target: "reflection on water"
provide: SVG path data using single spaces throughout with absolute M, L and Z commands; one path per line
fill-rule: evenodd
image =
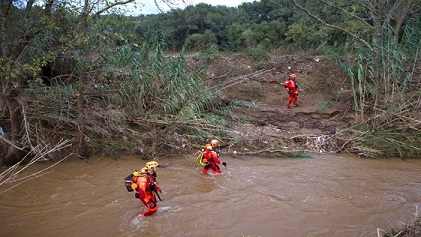
M 0 197 L 0 236 L 178 236 L 342 236 L 377 236 L 377 228 L 384 229 L 400 226 L 400 222 L 411 223 L 416 206 L 420 206 L 421 186 L 421 160 L 402 160 L 398 159 L 374 160 L 335 155 L 314 155 L 309 159 L 249 157 L 221 157 L 228 163 L 228 167 L 221 167 L 223 173 L 215 176 L 211 171 L 206 175 L 200 174 L 200 168 L 195 166 L 194 155 L 170 159 L 160 159 L 159 163 L 168 165 L 158 170 L 158 180 L 163 190 L 158 212 L 148 217 L 139 217 L 144 205 L 125 189 L 123 179 L 135 169 L 139 169 L 147 162 L 133 156 L 119 160 L 97 157 L 86 162 L 78 160 L 68 160 L 54 168 L 53 173 L 28 181 Z M 32 170 L 43 169 L 47 164 L 37 164 Z

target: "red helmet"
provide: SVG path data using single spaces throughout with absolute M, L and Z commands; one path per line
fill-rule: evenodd
M 289 75 L 290 80 L 291 79 L 294 79 L 295 80 L 297 76 L 296 74 L 293 74 Z

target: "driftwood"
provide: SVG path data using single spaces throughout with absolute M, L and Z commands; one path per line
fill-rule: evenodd
M 257 71 L 249 74 L 236 77 L 231 80 L 227 81 L 222 88 L 222 90 L 224 90 L 231 87 L 235 85 L 246 81 L 254 78 L 261 75 L 272 71 L 276 69 L 273 68 L 272 69 L 262 70 Z
M 418 206 L 416 206 L 416 210 L 413 214 L 415 217 L 414 223 L 410 225 L 400 222 L 405 226 L 397 230 L 394 228 L 387 230 L 386 231 L 379 228 L 377 229 L 377 233 L 378 237 L 419 237 L 421 232 L 421 216 L 418 210 Z
M 200 123 L 200 121 L 181 121 L 173 120 L 167 121 L 156 119 L 155 119 L 136 118 L 127 120 L 130 123 L 139 124 L 143 124 L 147 123 L 148 124 L 167 125 L 175 125 L 173 124 L 179 125 L 183 125 L 198 128 L 205 129 L 203 130 L 216 129 L 222 130 L 225 129 L 221 126 Z
M 44 169 L 28 175 L 22 176 L 21 173 L 32 165 L 36 162 L 44 160 L 49 154 L 71 146 L 70 142 L 66 140 L 61 141 L 52 148 L 51 149 L 46 146 L 43 147 L 37 146 L 32 149 L 37 151 L 28 153 L 26 157 L 14 165 L 10 167 L 1 173 L 0 174 L 0 187 L 3 187 L 8 184 L 13 185 L 1 191 L 0 192 L 0 196 L 10 190 L 14 188 L 23 183 L 46 174 L 50 172 L 52 168 L 72 155 L 70 154 L 68 155 Z M 35 156 L 27 162 L 26 160 L 31 153 L 35 153 Z

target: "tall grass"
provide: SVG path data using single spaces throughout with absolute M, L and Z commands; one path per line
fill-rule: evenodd
M 177 56 L 165 56 L 165 41 L 162 35 L 157 35 L 156 37 L 146 40 L 141 47 L 136 48 L 126 45 L 118 49 L 111 55 L 106 58 L 108 65 L 114 65 L 113 72 L 118 78 L 117 85 L 119 96 L 113 96 L 112 105 L 123 110 L 129 120 L 141 125 L 144 134 L 150 134 L 145 136 L 139 135 L 145 140 L 154 140 L 149 142 L 155 151 L 162 144 L 169 140 L 164 137 L 173 134 L 182 134 L 186 137 L 201 140 L 208 137 L 217 136 L 224 132 L 224 128 L 228 123 L 224 118 L 226 111 L 219 95 L 219 88 L 211 87 L 203 81 L 205 71 L 190 71 L 182 50 Z
M 175 116 L 185 119 L 197 118 L 202 112 L 210 108 L 217 108 L 219 102 L 218 90 L 213 90 L 202 81 L 203 76 L 203 72 L 199 71 L 190 72 L 186 61 L 184 57 L 184 51 L 180 52 L 178 56 L 168 57 L 165 56 L 165 42 L 160 38 L 156 38 L 151 41 L 146 41 L 143 46 L 138 51 L 128 46 L 123 47 L 115 52 L 116 57 L 111 57 L 117 62 L 125 62 L 116 66 L 120 66 L 114 70 L 128 73 L 121 73 L 120 85 L 122 99 L 116 102 L 120 107 L 124 107 L 127 112 L 133 116 L 143 116 L 151 114 L 158 114 L 161 116 Z
M 228 122 L 225 118 L 228 110 L 219 93 L 220 89 L 216 87 L 210 87 L 204 80 L 204 70 L 190 70 L 183 51 L 175 56 L 166 56 L 166 43 L 164 37 L 158 34 L 137 45 L 133 44 L 127 44 L 112 50 L 107 49 L 94 57 L 86 74 L 89 79 L 87 88 L 84 93 L 86 112 L 86 135 L 94 153 L 101 153 L 116 156 L 123 151 L 130 151 L 152 155 L 157 154 L 166 149 L 181 149 L 193 143 L 203 143 L 205 139 L 224 136 Z M 78 77 L 76 72 L 68 81 L 56 84 L 49 89 L 34 86 L 27 90 L 31 100 L 25 107 L 29 119 L 33 120 L 34 131 L 44 134 L 50 138 L 54 136 L 65 137 L 70 140 L 74 138 L 74 131 L 77 125 L 77 117 L 75 100 L 77 81 L 72 79 Z
M 407 27 L 399 43 L 394 41 L 394 33 L 392 29 L 386 29 L 383 36 L 382 45 L 378 50 L 381 55 L 381 77 L 379 82 L 374 79 L 373 64 L 373 52 L 355 42 L 356 53 L 350 57 L 355 58 L 346 62 L 338 57 L 338 63 L 341 69 L 347 73 L 352 90 L 354 109 L 358 118 L 359 125 L 352 131 L 356 141 L 353 148 L 363 155 L 371 156 L 421 157 L 420 131 L 421 125 L 419 115 L 421 111 L 420 101 L 421 97 L 419 85 L 413 82 L 415 74 L 414 66 L 419 62 L 419 52 L 421 48 L 420 39 L 416 37 L 418 33 Z

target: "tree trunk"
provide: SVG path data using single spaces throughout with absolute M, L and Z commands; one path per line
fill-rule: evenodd
M 78 121 L 77 132 L 78 145 L 77 150 L 80 159 L 87 159 L 89 156 L 89 147 L 86 140 L 85 129 L 86 125 L 84 98 L 83 94 L 84 89 L 82 89 L 83 87 L 79 89 L 79 92 L 77 98 Z
M 27 153 L 26 149 L 21 148 L 21 144 L 18 143 L 22 140 L 22 136 L 24 120 L 19 100 L 20 94 L 18 90 L 10 90 L 9 93 L 5 94 L 3 98 L 8 109 L 10 118 L 11 126 L 11 130 L 8 134 L 10 141 L 13 145 L 8 145 L 7 154 L 3 159 L 1 163 L 4 165 L 11 166 L 15 164 L 23 159 Z
M 395 20 L 396 20 L 395 26 L 395 30 L 394 41 L 395 45 L 398 45 L 400 40 L 401 30 L 403 23 L 407 16 L 409 11 L 413 8 L 414 2 L 413 0 L 408 0 L 404 1 L 399 1 L 403 3 L 400 4 L 396 14 Z
M 87 159 L 89 156 L 89 147 L 86 140 L 86 136 L 85 132 L 86 128 L 86 115 L 85 106 L 84 102 L 85 100 L 84 96 L 87 82 L 87 78 L 86 76 L 88 64 L 87 60 L 89 55 L 88 36 L 88 18 L 89 14 L 88 11 L 89 1 L 85 0 L 84 10 L 82 20 L 82 36 L 83 40 L 82 47 L 84 55 L 83 54 L 84 60 L 83 67 L 79 81 L 78 90 L 77 102 L 78 118 L 78 129 L 77 133 L 78 143 L 78 154 L 81 159 Z
M 90 17 L 90 11 L 96 7 L 89 6 L 91 4 L 89 0 L 84 0 L 84 6 L 82 16 L 81 30 L 82 38 L 82 42 L 81 46 L 83 51 L 83 62 L 81 74 L 79 81 L 77 99 L 78 121 L 78 129 L 77 133 L 78 143 L 78 154 L 81 159 L 87 159 L 90 154 L 90 148 L 86 138 L 87 138 L 85 131 L 86 129 L 87 111 L 85 107 L 85 95 L 86 89 L 88 85 L 88 78 L 87 74 L 89 70 L 90 65 L 90 61 L 89 34 L 88 30 Z M 135 0 L 127 0 L 125 1 L 112 1 L 112 3 L 106 2 L 105 7 L 99 10 L 91 16 L 93 19 L 97 17 L 101 14 L 114 7 L 118 5 L 122 5 L 127 4 Z M 94 4 L 100 4 L 102 1 L 98 1 Z
M 373 39 L 373 49 L 374 49 L 373 53 L 374 55 L 373 59 L 374 76 L 375 82 L 379 82 L 380 80 L 381 72 L 380 74 L 381 64 L 381 58 L 382 36 L 383 38 L 382 10 L 383 6 L 382 5 L 383 1 L 377 0 L 374 4 L 374 8 L 372 11 L 373 15 L 372 19 L 373 19 L 374 32 Z

